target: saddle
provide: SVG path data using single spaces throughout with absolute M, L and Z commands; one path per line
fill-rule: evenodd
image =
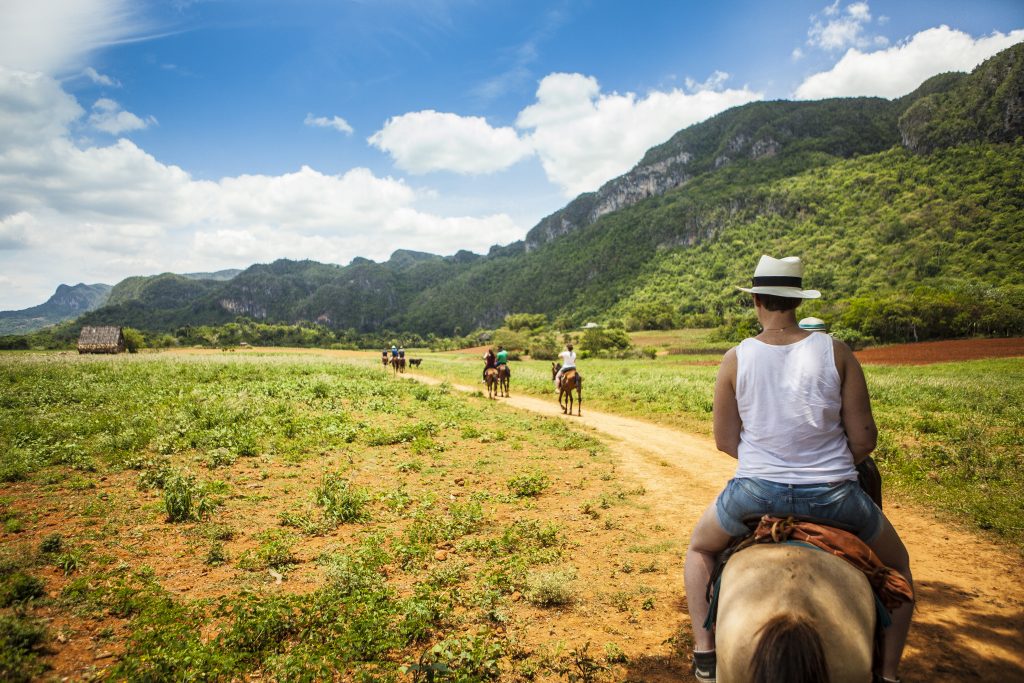
M 574 383 L 578 373 L 575 368 L 571 368 L 566 370 L 562 375 L 561 382 L 568 384 Z

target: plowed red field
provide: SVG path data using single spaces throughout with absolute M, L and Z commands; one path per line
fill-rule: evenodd
M 1024 356 L 1024 338 L 1012 338 L 952 340 L 944 341 L 894 345 L 869 348 L 854 353 L 862 364 L 912 365 L 992 358 Z

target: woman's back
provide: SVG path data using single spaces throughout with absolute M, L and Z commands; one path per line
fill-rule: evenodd
M 782 483 L 801 484 L 852 480 L 858 478 L 841 419 L 842 403 L 842 382 L 836 366 L 832 337 L 823 334 L 811 334 L 796 342 L 783 345 L 767 344 L 756 339 L 746 339 L 737 347 L 736 402 L 742 424 L 738 449 L 739 465 L 735 477 L 755 477 Z

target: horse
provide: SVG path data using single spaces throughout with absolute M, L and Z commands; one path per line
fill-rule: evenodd
M 386 371 L 390 363 L 388 356 L 385 354 L 386 355 L 382 355 L 382 363 L 383 367 Z
M 404 373 L 405 369 L 405 358 L 399 357 L 393 357 L 390 362 L 396 375 L 400 372 Z
M 419 367 L 423 359 L 419 358 L 410 358 L 408 362 L 409 362 L 410 367 Z
M 509 396 L 510 370 L 506 364 L 502 364 L 497 367 L 499 382 L 499 388 L 502 396 L 507 397 Z
M 866 683 L 872 680 L 872 662 L 876 621 L 875 599 L 865 574 L 846 561 L 821 550 L 799 545 L 755 545 L 735 554 L 729 560 L 722 573 L 716 624 L 717 680 L 723 683 L 766 683 L 771 680 L 792 683 Z
M 492 367 L 488 367 L 484 373 L 484 379 L 487 385 L 489 398 L 493 399 L 495 396 L 500 394 L 498 370 Z
M 576 390 L 577 415 L 581 416 L 582 397 L 581 399 L 582 378 L 578 371 L 574 368 L 569 368 L 562 376 L 558 384 L 559 394 L 559 405 L 563 408 L 563 413 L 572 414 L 573 403 L 572 388 Z M 552 380 L 556 378 L 558 372 L 561 368 L 561 364 L 556 362 L 552 364 Z

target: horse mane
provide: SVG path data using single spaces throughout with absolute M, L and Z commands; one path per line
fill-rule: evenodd
M 821 638 L 816 629 L 805 619 L 789 614 L 781 614 L 766 622 L 759 631 L 760 637 L 751 661 L 753 683 L 772 683 L 783 681 L 790 683 L 830 683 L 830 678 Z

